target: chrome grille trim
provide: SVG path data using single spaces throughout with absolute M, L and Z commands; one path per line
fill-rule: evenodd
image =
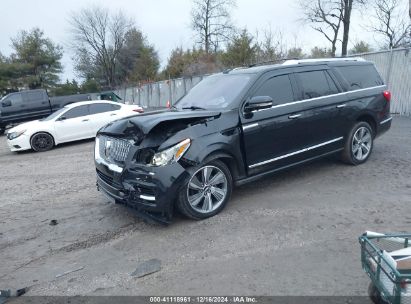
M 113 163 L 113 162 L 118 163 L 118 162 L 123 163 L 127 158 L 132 145 L 129 141 L 122 139 L 114 138 L 106 136 L 98 136 L 99 148 L 99 156 L 108 162 Z

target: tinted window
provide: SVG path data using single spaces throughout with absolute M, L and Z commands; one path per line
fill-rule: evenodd
M 43 99 L 43 93 L 40 91 L 36 92 L 27 92 L 27 101 L 29 102 L 33 102 L 42 101 Z
M 64 114 L 62 115 L 67 118 L 65 119 L 70 119 L 89 115 L 89 112 L 88 105 L 82 105 L 84 106 L 79 106 L 71 109 Z
M 121 106 L 119 105 L 111 105 L 112 109 L 112 111 L 120 110 Z
M 280 104 L 289 102 L 294 101 L 293 91 L 290 79 L 288 75 L 280 75 L 282 76 L 277 76 L 270 79 L 265 82 L 257 91 L 253 96 L 268 96 L 272 97 L 274 104 Z
M 307 72 L 296 73 L 302 87 L 303 93 L 303 98 L 306 99 L 314 98 L 329 95 L 338 93 L 338 90 L 334 82 L 331 78 L 326 71 L 311 71 Z
M 4 100 L 10 100 L 13 106 L 17 104 L 18 104 L 22 103 L 23 99 L 22 98 L 22 94 L 20 93 L 16 93 L 18 94 L 12 94 Z
M 90 107 L 90 114 L 95 114 L 102 113 L 106 112 L 113 111 L 113 108 L 111 104 L 97 103 L 99 104 L 91 104 Z
M 384 84 L 380 76 L 373 65 L 356 65 L 354 66 L 344 66 L 336 68 L 342 75 L 347 81 L 350 86 L 349 89 L 353 90 L 365 88 L 382 85 Z

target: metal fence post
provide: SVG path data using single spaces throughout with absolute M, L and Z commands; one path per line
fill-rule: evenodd
M 169 91 L 169 102 L 170 106 L 173 105 L 172 87 L 172 83 L 174 83 L 174 80 L 169 79 L 168 83 Z
M 389 65 L 387 72 L 386 80 L 387 86 L 388 88 L 390 84 L 391 73 L 392 71 L 393 59 L 393 49 L 391 48 L 390 50 Z

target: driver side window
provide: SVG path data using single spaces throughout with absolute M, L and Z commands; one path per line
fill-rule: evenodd
M 286 103 L 294 101 L 293 91 L 290 79 L 288 75 L 279 75 L 281 76 L 276 76 L 269 79 L 264 82 L 257 90 L 253 96 L 270 96 L 273 100 L 273 105 L 277 105 Z
M 73 108 L 61 116 L 63 116 L 67 119 L 71 119 L 75 118 L 89 115 L 89 106 L 87 105 L 82 105 L 84 106 L 80 106 Z

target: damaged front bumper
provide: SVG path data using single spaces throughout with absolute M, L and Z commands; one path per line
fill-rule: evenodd
M 139 215 L 164 223 L 170 223 L 173 214 L 174 202 L 181 187 L 189 177 L 189 173 L 178 163 L 171 164 L 163 167 L 151 167 L 142 165 L 138 165 L 128 168 L 122 168 L 118 166 L 114 166 L 96 158 L 97 189 L 112 200 L 118 203 L 124 204 L 136 210 Z

